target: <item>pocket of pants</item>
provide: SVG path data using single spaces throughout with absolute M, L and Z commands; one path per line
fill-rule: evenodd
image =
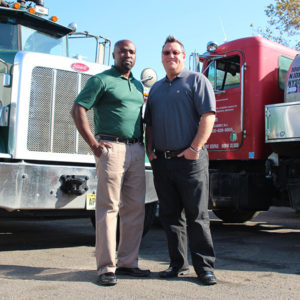
M 106 158 L 107 159 L 109 157 L 110 151 L 112 148 L 110 148 L 104 147 L 104 148 L 100 156 L 100 160 L 102 157 L 103 159 Z

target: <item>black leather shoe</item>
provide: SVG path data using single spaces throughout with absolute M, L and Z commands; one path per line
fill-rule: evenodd
M 106 273 L 99 275 L 99 279 L 98 280 L 101 285 L 111 286 L 116 284 L 117 283 L 117 279 L 114 273 L 110 272 Z
M 135 277 L 146 277 L 150 276 L 150 270 L 142 270 L 138 268 L 134 268 L 118 267 L 116 270 L 116 274 L 119 275 L 127 275 Z
M 171 278 L 178 277 L 178 275 L 184 275 L 189 274 L 189 269 L 184 268 L 184 269 L 181 268 L 179 269 L 175 267 L 169 267 L 169 268 L 163 271 L 159 272 L 159 277 L 164 278 Z
M 213 285 L 217 283 L 216 277 L 215 277 L 214 273 L 210 271 L 205 271 L 207 272 L 204 272 L 198 275 L 198 278 L 201 283 L 205 285 Z

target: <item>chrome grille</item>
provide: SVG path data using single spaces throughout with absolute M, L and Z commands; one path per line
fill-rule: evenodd
M 79 83 L 80 85 L 80 91 L 91 76 L 74 72 L 41 67 L 35 67 L 32 72 L 32 81 L 31 85 L 27 145 L 29 151 L 75 154 L 92 154 L 87 144 L 77 132 L 72 118 L 70 114 L 70 111 L 77 93 Z M 88 113 L 91 129 L 93 130 L 93 114 L 91 110 Z M 76 139 L 78 139 L 78 149 L 76 149 Z
M 32 78 L 30 97 L 29 116 L 28 133 L 27 146 L 28 150 L 32 151 L 36 151 L 49 152 L 50 148 L 50 136 L 49 138 L 50 130 L 50 120 L 52 85 L 53 78 L 52 77 L 52 69 L 47 69 L 35 68 Z

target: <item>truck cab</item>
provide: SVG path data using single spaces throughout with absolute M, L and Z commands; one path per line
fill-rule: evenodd
M 9 114 L 11 107 L 11 102 L 12 80 L 14 71 L 13 67 L 16 55 L 22 51 L 31 52 L 35 52 L 62 56 L 67 57 L 67 35 L 72 32 L 72 29 L 58 24 L 50 20 L 46 20 L 40 17 L 46 15 L 48 10 L 42 6 L 36 6 L 39 12 L 36 16 L 33 12 L 34 7 L 30 6 L 31 11 L 23 4 L 16 2 L 13 6 L 13 8 L 0 5 L 0 32 L 5 33 L 1 35 L 0 42 L 0 79 L 3 84 L 0 85 L 0 98 L 1 120 L 0 133 L 2 137 L 0 140 L 0 153 L 9 153 L 8 146 L 8 131 L 9 133 L 8 120 Z
M 209 152 L 210 162 L 210 206 L 220 218 L 227 221 L 245 221 L 251 218 L 257 211 L 266 210 L 272 205 L 290 205 L 288 198 L 277 196 L 283 193 L 278 190 L 278 183 L 274 183 L 266 174 L 266 165 L 272 152 L 270 145 L 265 142 L 265 106 L 284 102 L 284 89 L 286 76 L 290 66 L 297 53 L 295 50 L 258 36 L 254 36 L 227 42 L 219 46 L 212 42 L 208 44 L 207 52 L 200 54 L 194 53 L 191 57 L 193 61 L 193 69 L 204 73 L 213 85 L 217 103 L 216 120 L 212 134 L 206 146 Z
M 12 63 L 12 59 L 18 51 L 26 51 L 43 53 L 63 56 L 67 56 L 67 34 L 73 31 L 72 29 L 58 24 L 50 20 L 45 20 L 41 23 L 41 18 L 39 13 L 35 19 L 35 15 L 31 14 L 25 10 L 17 9 L 13 9 L 1 7 L 0 22 L 0 28 L 1 32 L 5 33 L 0 39 L 1 58 L 9 60 L 10 56 L 10 63 Z

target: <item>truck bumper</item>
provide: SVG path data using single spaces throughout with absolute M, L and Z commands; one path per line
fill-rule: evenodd
M 18 210 L 68 209 L 87 209 L 87 202 L 89 195 L 96 194 L 97 179 L 95 167 L 40 164 L 35 164 L 23 162 L 0 162 L 0 207 L 9 211 Z M 152 172 L 146 169 L 146 203 L 157 201 L 157 197 L 154 188 L 152 178 Z

